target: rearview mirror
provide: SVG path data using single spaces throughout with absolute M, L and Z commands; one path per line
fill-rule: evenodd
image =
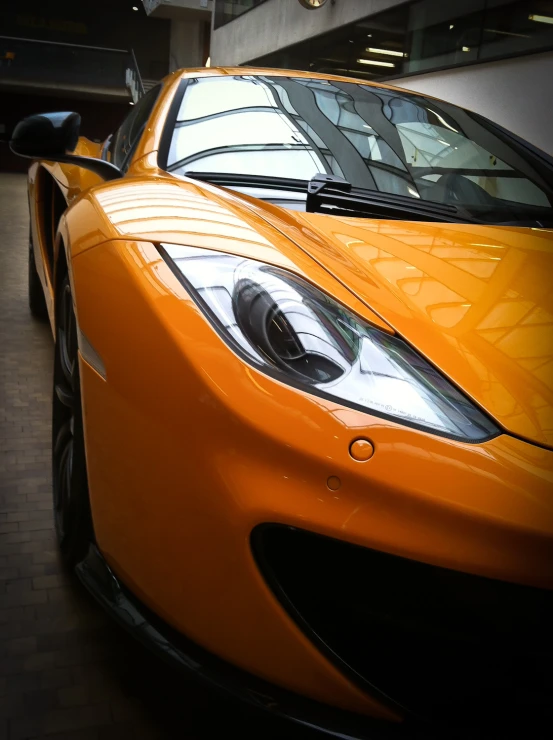
M 11 151 L 20 156 L 57 162 L 75 164 L 94 172 L 106 180 L 119 178 L 122 174 L 118 168 L 105 160 L 71 154 L 77 146 L 81 119 L 79 114 L 75 112 L 56 112 L 32 115 L 20 121 L 14 129 L 10 143 Z

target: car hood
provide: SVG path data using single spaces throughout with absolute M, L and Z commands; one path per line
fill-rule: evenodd
M 264 209 L 264 217 L 333 274 L 485 409 L 509 432 L 542 445 L 553 447 L 553 230 L 436 223 L 386 221 L 308 214 L 269 207 Z

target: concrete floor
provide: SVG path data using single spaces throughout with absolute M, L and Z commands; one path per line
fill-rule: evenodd
M 64 574 L 57 554 L 52 519 L 50 453 L 51 374 L 53 350 L 49 326 L 32 320 L 27 305 L 27 264 L 28 216 L 25 175 L 0 175 L 0 740 L 47 737 L 51 740 L 144 740 L 176 738 L 204 740 L 226 736 L 260 740 L 306 740 L 315 736 L 225 701 L 191 683 L 149 654 L 110 620 L 73 579 Z

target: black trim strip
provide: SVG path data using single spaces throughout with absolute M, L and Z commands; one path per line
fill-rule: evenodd
M 58 155 L 52 157 L 44 157 L 43 161 L 49 162 L 66 163 L 78 166 L 93 172 L 106 181 L 110 181 L 122 177 L 122 172 L 113 164 L 105 160 L 92 157 L 70 154 Z M 31 159 L 37 159 L 34 156 L 23 154 L 14 150 L 10 145 L 13 152 L 19 156 Z
M 159 168 L 163 170 L 167 170 L 167 163 L 174 130 L 177 122 L 177 118 L 184 95 L 189 82 L 189 78 L 182 78 L 173 97 L 168 113 L 166 117 L 162 134 L 160 139 L 157 156 L 157 163 Z
M 107 157 L 107 154 L 113 137 L 113 133 L 111 133 L 106 139 L 102 147 L 101 154 L 100 158 L 105 161 L 109 161 Z
M 238 14 L 233 16 L 222 22 L 218 22 L 219 14 L 218 16 L 219 11 L 215 8 L 214 13 L 215 17 L 214 22 L 214 30 L 221 28 L 246 14 L 250 12 L 261 5 L 268 0 L 260 0 L 254 5 L 252 5 L 244 10 Z

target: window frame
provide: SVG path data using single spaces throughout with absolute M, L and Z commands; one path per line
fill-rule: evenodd
M 157 159 L 158 166 L 162 171 L 167 171 L 167 163 L 174 130 L 177 120 L 182 101 L 189 83 L 189 78 L 182 77 L 172 100 L 165 120 L 158 148 Z

